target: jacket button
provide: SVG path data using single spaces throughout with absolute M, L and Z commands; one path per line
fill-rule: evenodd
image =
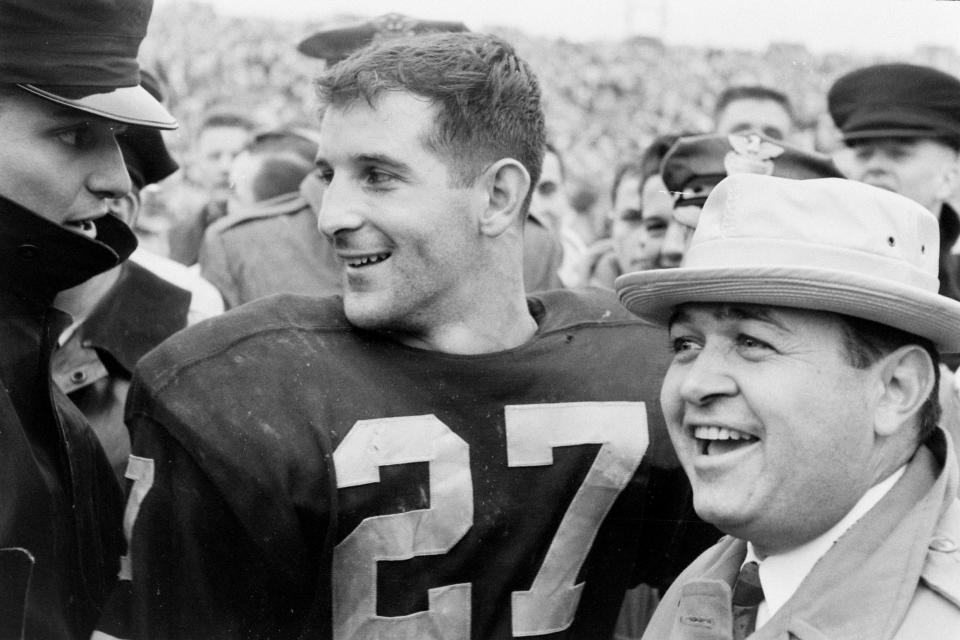
M 952 539 L 945 537 L 935 537 L 929 544 L 929 548 L 935 551 L 949 553 L 957 550 L 957 544 Z
M 70 378 L 73 383 L 78 383 L 83 382 L 86 378 L 86 374 L 83 370 L 78 370 L 73 372 L 70 376 Z
M 32 244 L 22 244 L 17 249 L 17 256 L 22 260 L 34 260 L 37 256 L 39 252 L 39 248 Z

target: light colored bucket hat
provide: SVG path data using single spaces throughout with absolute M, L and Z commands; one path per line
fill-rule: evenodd
M 938 294 L 939 231 L 936 217 L 920 205 L 900 195 L 857 182 L 837 178 L 798 180 L 746 174 L 729 176 L 720 182 L 708 198 L 681 268 L 626 273 L 615 281 L 621 302 L 636 316 L 665 325 L 677 305 L 690 302 L 750 303 L 826 311 L 867 319 L 930 339 L 944 352 L 960 352 L 960 302 Z

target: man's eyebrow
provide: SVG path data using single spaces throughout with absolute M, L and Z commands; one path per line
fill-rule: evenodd
M 410 169 L 408 164 L 387 155 L 374 153 L 354 155 L 354 161 L 361 164 L 376 164 L 399 171 L 405 171 Z
M 373 153 L 361 153 L 349 156 L 350 163 L 357 165 L 378 165 L 394 171 L 405 172 L 410 170 L 410 165 L 385 154 Z M 319 167 L 327 167 L 331 165 L 320 153 L 315 160 L 315 165 Z

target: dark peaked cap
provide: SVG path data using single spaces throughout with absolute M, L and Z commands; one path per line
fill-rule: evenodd
M 130 124 L 167 129 L 176 128 L 177 122 L 161 104 L 139 85 L 138 50 L 146 32 L 153 5 L 153 0 L 0 0 L 0 83 L 17 85 L 24 90 L 56 103 L 109 119 Z
M 956 147 L 960 147 L 960 79 L 930 67 L 899 63 L 875 65 L 856 70 L 840 77 L 828 92 L 828 109 L 845 142 L 882 137 L 918 137 L 941 138 Z
M 665 156 L 661 166 L 661 176 L 667 189 L 676 195 L 675 206 L 702 206 L 713 187 L 729 174 L 750 173 L 796 179 L 843 177 L 831 160 L 825 155 L 805 151 L 753 131 L 743 133 L 698 135 L 680 138 Z
M 395 13 L 389 13 L 356 25 L 319 31 L 300 42 L 297 47 L 298 51 L 308 56 L 326 60 L 327 64 L 331 65 L 347 57 L 355 51 L 369 44 L 383 39 L 437 32 L 463 32 L 468 30 L 464 24 L 459 22 L 424 20 Z

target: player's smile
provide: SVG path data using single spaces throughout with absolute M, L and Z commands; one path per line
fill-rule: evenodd
M 381 251 L 338 250 L 337 253 L 339 259 L 349 268 L 358 269 L 368 267 L 383 262 L 392 256 L 392 251 L 387 250 Z

